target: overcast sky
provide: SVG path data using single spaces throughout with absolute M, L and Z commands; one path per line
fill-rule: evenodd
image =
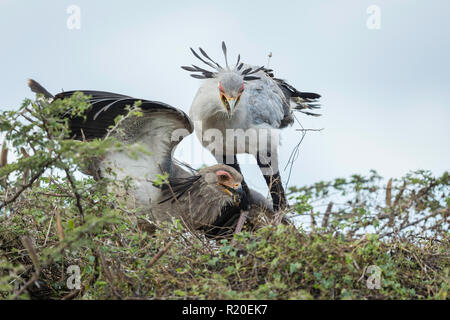
M 34 78 L 54 93 L 64 90 L 85 89 L 105 90 L 168 103 L 188 112 L 199 83 L 179 67 L 195 61 L 188 48 L 201 46 L 212 56 L 222 61 L 220 43 L 225 39 L 233 59 L 239 52 L 245 62 L 256 65 L 267 64 L 268 52 L 274 53 L 270 65 L 279 77 L 287 80 L 299 90 L 316 92 L 322 94 L 323 116 L 319 118 L 297 115 L 305 128 L 325 128 L 321 133 L 308 133 L 301 147 L 300 156 L 294 166 L 290 185 L 301 185 L 375 169 L 385 177 L 399 177 L 414 169 L 430 169 L 437 175 L 450 168 L 450 2 L 445 0 L 422 1 L 404 0 L 368 1 L 362 0 L 322 1 L 158 1 L 0 0 L 0 110 L 17 108 L 25 97 L 33 97 L 26 86 L 26 78 Z M 214 161 L 192 135 L 183 141 L 177 153 L 178 157 L 196 166 Z M 297 125 L 282 132 L 281 161 L 283 168 L 300 136 Z M 244 174 L 250 185 L 264 191 L 265 183 L 254 163 L 243 166 Z M 81 29 L 69 29 L 67 7 L 77 5 L 81 11 Z M 372 5 L 377 5 L 381 11 L 380 29 L 368 29 L 367 22 L 371 15 L 366 10 Z M 282 171 L 285 181 L 288 172 Z

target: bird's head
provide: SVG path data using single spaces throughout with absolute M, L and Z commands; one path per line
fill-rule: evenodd
M 212 188 L 223 194 L 225 197 L 229 197 L 235 203 L 239 203 L 243 195 L 242 183 L 243 179 L 242 175 L 238 171 L 231 167 L 223 164 L 220 164 L 213 166 L 202 169 L 199 171 L 200 175 L 204 178 L 205 182 Z
M 241 60 L 239 54 L 235 66 L 229 66 L 227 55 L 227 48 L 224 42 L 222 42 L 222 49 L 224 54 L 226 66 L 223 67 L 215 61 L 200 47 L 199 50 L 201 55 L 191 48 L 191 51 L 195 57 L 214 70 L 208 70 L 195 65 L 189 66 L 182 66 L 182 69 L 194 73 L 190 75 L 197 79 L 218 79 L 218 88 L 220 100 L 224 107 L 224 109 L 230 119 L 231 118 L 239 103 L 242 95 L 245 89 L 245 82 L 261 79 L 257 74 L 261 71 L 269 71 L 263 67 L 256 67 L 244 64 Z
M 219 95 L 221 103 L 222 103 L 229 118 L 231 118 L 237 107 L 240 101 L 242 95 L 245 89 L 244 79 L 241 75 L 235 72 L 227 72 L 219 74 L 218 89 Z

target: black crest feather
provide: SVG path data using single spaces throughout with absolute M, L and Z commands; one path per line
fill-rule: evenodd
M 160 204 L 164 203 L 168 201 L 175 202 L 179 198 L 187 191 L 191 188 L 193 184 L 199 180 L 202 176 L 197 174 L 189 177 L 183 178 L 173 178 L 169 177 L 168 182 L 160 186 L 163 194 L 162 197 L 164 198 L 158 203 Z
M 227 49 L 226 45 L 224 41 L 222 41 L 222 50 L 224 55 L 227 68 L 229 67 L 228 62 L 227 53 Z
M 221 64 L 219 64 L 210 58 L 204 50 L 200 47 L 199 46 L 199 50 L 202 54 L 204 56 L 213 63 L 219 68 L 221 69 L 223 68 L 219 65 Z
M 208 62 L 203 59 L 191 48 L 190 47 L 191 52 L 195 55 L 194 56 L 204 63 L 213 68 L 216 69 L 216 67 L 212 64 Z
M 205 58 L 202 58 L 194 49 L 190 48 L 191 51 L 195 57 L 205 64 L 214 69 L 214 71 L 210 71 L 199 67 L 194 65 L 190 66 L 182 66 L 181 68 L 189 72 L 193 72 L 192 77 L 198 79 L 208 79 L 216 77 L 218 73 L 225 70 L 221 65 L 212 59 L 206 52 L 206 51 L 199 47 L 200 54 Z M 245 64 L 241 62 L 241 57 L 239 53 L 237 60 L 234 70 L 240 73 L 244 78 L 244 80 L 249 81 L 260 79 L 259 77 L 249 76 L 252 74 L 254 74 L 262 70 L 266 70 L 263 66 L 256 69 L 248 68 L 243 71 L 241 71 Z M 224 55 L 227 71 L 229 68 L 227 53 L 227 47 L 224 41 L 222 41 L 222 50 Z
M 246 81 L 258 80 L 260 79 L 259 77 L 251 76 L 245 76 L 244 79 Z

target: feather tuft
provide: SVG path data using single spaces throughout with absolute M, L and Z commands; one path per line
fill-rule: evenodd
M 226 45 L 224 41 L 222 41 L 222 49 L 225 59 L 227 69 L 228 67 L 229 69 L 227 54 L 227 49 Z

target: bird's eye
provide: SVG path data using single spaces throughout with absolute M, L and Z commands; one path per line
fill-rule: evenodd
M 219 84 L 219 91 L 222 93 L 224 93 L 224 90 L 222 85 L 220 81 Z
M 219 180 L 223 181 L 227 181 L 231 179 L 231 176 L 225 171 L 221 170 L 217 172 L 216 173 L 216 174 Z
M 239 88 L 239 93 L 242 93 L 244 90 L 244 85 L 243 83 L 240 89 Z

